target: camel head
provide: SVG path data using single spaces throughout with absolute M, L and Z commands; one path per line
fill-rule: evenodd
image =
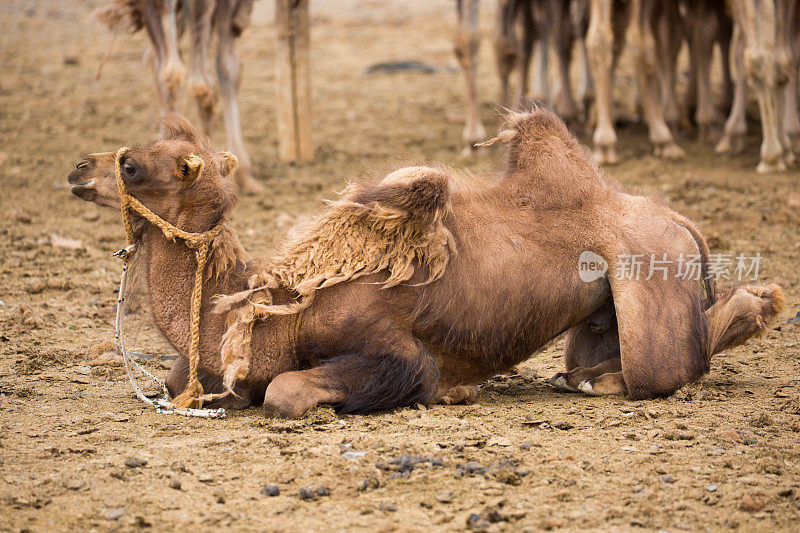
M 169 113 L 161 119 L 162 138 L 154 143 L 127 151 L 120 159 L 121 177 L 129 194 L 140 201 L 158 216 L 187 231 L 203 231 L 209 229 L 233 208 L 237 200 L 236 185 L 233 174 L 237 164 L 236 157 L 227 152 L 217 152 L 209 140 L 195 129 L 184 116 Z M 68 178 L 72 193 L 82 199 L 100 205 L 119 209 L 119 198 L 114 169 L 115 152 L 93 153 L 79 162 Z

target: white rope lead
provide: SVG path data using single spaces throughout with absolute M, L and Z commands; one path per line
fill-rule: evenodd
M 123 260 L 123 265 L 117 303 L 115 326 L 115 336 L 117 348 L 123 359 L 128 377 L 132 387 L 137 397 L 146 404 L 154 408 L 160 414 L 176 414 L 186 416 L 208 418 L 223 418 L 227 415 L 224 408 L 215 409 L 203 408 L 199 409 L 191 408 L 176 408 L 172 407 L 170 395 L 164 380 L 159 379 L 132 359 L 126 350 L 124 324 L 124 306 L 127 283 L 128 260 L 135 244 L 114 253 L 114 256 L 119 257 Z M 134 365 L 141 372 L 147 376 L 162 389 L 164 397 L 153 399 L 147 397 L 137 382 L 133 370 Z

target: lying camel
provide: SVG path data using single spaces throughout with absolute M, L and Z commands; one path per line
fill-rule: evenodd
M 119 170 L 126 191 L 164 220 L 188 232 L 201 232 L 222 225 L 210 248 L 201 303 L 200 380 L 205 393 L 235 393 L 211 402 L 228 408 L 263 404 L 267 416 L 299 417 L 318 404 L 333 404 L 343 413 L 365 413 L 423 402 L 455 403 L 475 399 L 476 385 L 524 360 L 566 331 L 565 359 L 568 372 L 553 378 L 558 387 L 594 394 L 626 393 L 636 400 L 668 395 L 707 372 L 712 355 L 763 331 L 782 309 L 784 297 L 779 286 L 737 287 L 718 299 L 707 275 L 708 246 L 692 224 L 657 199 L 624 194 L 616 183 L 602 177 L 586 151 L 552 112 L 537 109 L 510 115 L 498 139 L 508 144 L 508 165 L 504 178 L 489 184 L 444 168 L 412 167 L 398 170 L 376 184 L 354 185 L 311 222 L 297 230 L 273 257 L 247 262 L 234 230 L 225 221 L 236 203 L 235 158 L 215 148 L 182 117 L 170 114 L 163 119 L 164 138 L 154 144 L 120 153 Z M 166 380 L 173 396 L 187 387 L 189 338 L 189 309 L 196 264 L 194 253 L 182 240 L 172 240 L 142 217 L 134 216 L 132 232 L 144 270 L 154 321 L 180 355 Z M 88 155 L 68 177 L 76 197 L 110 207 L 120 206 L 114 172 L 115 152 Z M 622 277 L 624 254 L 656 254 L 659 259 L 693 255 L 704 257 L 702 279 L 678 277 L 675 264 L 650 279 Z M 589 250 L 608 263 L 608 271 L 583 282 L 577 266 L 580 254 Z M 227 313 L 216 313 L 214 295 L 230 295 L 215 303 Z

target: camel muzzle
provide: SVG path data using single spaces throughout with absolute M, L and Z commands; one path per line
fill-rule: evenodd
M 94 178 L 85 183 L 81 183 L 73 184 L 70 188 L 70 192 L 74 195 L 82 199 L 91 201 L 93 199 L 97 192 L 95 188 L 96 182 Z M 71 178 L 69 182 L 72 182 Z

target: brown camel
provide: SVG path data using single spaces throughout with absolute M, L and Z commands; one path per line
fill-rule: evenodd
M 214 403 L 232 408 L 263 403 L 266 415 L 298 417 L 319 403 L 334 404 L 341 412 L 362 413 L 424 402 L 454 403 L 475 398 L 476 385 L 526 359 L 565 331 L 567 373 L 553 378 L 558 387 L 595 394 L 624 393 L 637 400 L 667 395 L 708 372 L 711 355 L 761 332 L 782 309 L 783 293 L 778 286 L 738 287 L 717 300 L 710 279 L 678 277 L 674 264 L 648 279 L 625 277 L 624 255 L 651 254 L 670 259 L 691 255 L 707 258 L 706 243 L 691 223 L 657 199 L 625 195 L 616 183 L 602 178 L 587 152 L 553 113 L 539 109 L 509 116 L 499 139 L 508 144 L 508 165 L 504 178 L 490 184 L 441 168 L 413 167 L 396 171 L 377 184 L 351 186 L 340 199 L 301 229 L 271 258 L 247 262 L 234 230 L 226 225 L 212 243 L 201 306 L 200 379 L 206 393 L 236 393 Z M 224 223 L 236 201 L 232 156 L 219 152 L 181 116 L 164 118 L 165 137 L 156 143 L 128 151 L 118 163 L 127 192 L 165 220 L 186 231 L 203 232 Z M 146 278 L 153 318 L 180 356 L 166 379 L 173 396 L 186 386 L 190 298 L 196 267 L 193 250 L 137 216 L 133 230 Z M 115 152 L 88 155 L 69 176 L 73 195 L 111 208 L 120 205 L 113 171 Z M 577 267 L 579 256 L 588 251 L 607 262 L 608 270 L 586 281 Z M 214 294 L 233 295 L 223 299 L 228 315 L 214 313 Z
M 253 0 L 109 0 L 107 4 L 94 12 L 94 16 L 115 31 L 123 29 L 134 33 L 145 27 L 152 46 L 152 58 L 159 98 L 164 113 L 180 110 L 179 92 L 186 83 L 196 101 L 203 129 L 207 135 L 211 135 L 211 122 L 217 102 L 218 91 L 222 94 L 224 118 L 228 147 L 238 158 L 237 180 L 243 192 L 256 193 L 263 191 L 263 186 L 253 178 L 250 161 L 243 139 L 237 96 L 241 70 L 241 62 L 234 43 L 249 24 Z M 188 26 L 191 39 L 190 71 L 187 78 L 178 43 L 184 27 Z M 214 33 L 217 37 L 216 84 L 209 71 L 208 60 Z

